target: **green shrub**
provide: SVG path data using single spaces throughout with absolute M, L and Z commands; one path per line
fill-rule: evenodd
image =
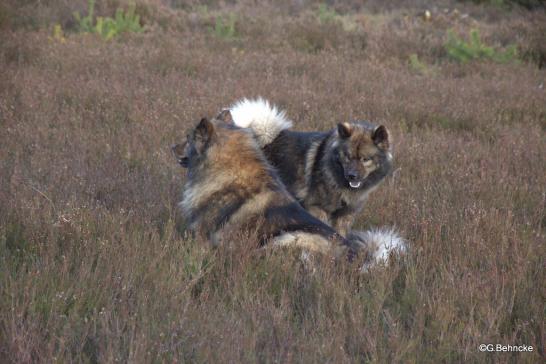
M 505 6 L 507 2 L 506 0 L 471 0 L 471 2 L 478 4 L 483 4 L 497 6 Z
M 468 42 L 456 35 L 452 30 L 448 30 L 448 39 L 444 46 L 449 57 L 454 60 L 463 63 L 473 60 L 491 60 L 500 63 L 506 63 L 514 60 L 517 56 L 516 45 L 510 45 L 503 51 L 494 49 L 494 48 L 486 45 L 481 41 L 478 29 L 474 29 L 470 31 L 470 38 Z
M 54 24 L 53 30 L 53 34 L 51 39 L 53 39 L 62 43 L 66 42 L 66 38 L 65 38 L 63 30 L 61 25 L 59 24 Z
M 8 27 L 10 23 L 10 19 L 13 15 L 11 14 L 11 10 L 6 6 L 8 5 L 0 4 L 0 29 L 5 28 L 3 27 Z
M 135 13 L 135 5 L 131 4 L 125 13 L 121 8 L 116 9 L 115 18 L 107 17 L 97 17 L 95 23 L 94 18 L 94 10 L 95 0 L 88 0 L 88 15 L 82 18 L 79 13 L 75 11 L 74 16 L 78 24 L 80 32 L 96 33 L 105 39 L 108 40 L 124 32 L 141 32 L 143 29 L 140 23 L 140 16 Z
M 427 65 L 420 61 L 417 54 L 414 53 L 409 56 L 409 64 L 411 69 L 416 72 L 420 74 L 426 74 L 428 71 Z
M 546 2 L 545 0 L 470 0 L 473 2 L 479 4 L 483 4 L 497 6 L 507 6 L 518 5 L 528 9 L 533 9 L 544 6 Z M 461 0 L 463 3 L 469 0 Z
M 77 29 L 81 32 L 94 32 L 93 21 L 94 12 L 95 0 L 89 0 L 88 3 L 88 15 L 84 17 L 80 16 L 79 12 L 74 12 L 74 16 L 78 24 L 79 29 Z
M 228 19 L 224 19 L 223 17 L 219 16 L 216 17 L 215 24 L 213 32 L 217 37 L 225 39 L 234 39 L 237 35 L 235 26 L 236 18 L 234 14 L 230 14 Z
M 524 7 L 528 9 L 532 9 L 540 7 L 544 7 L 546 5 L 546 1 L 544 0 L 504 0 L 507 2 L 514 3 Z
M 318 12 L 318 18 L 321 23 L 324 23 L 336 21 L 339 16 L 339 14 L 334 10 L 328 7 L 328 5 L 324 3 L 323 3 L 319 5 Z

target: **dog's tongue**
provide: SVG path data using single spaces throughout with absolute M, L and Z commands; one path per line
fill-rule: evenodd
M 352 188 L 356 188 L 360 187 L 361 183 L 362 182 L 349 182 L 349 183 Z

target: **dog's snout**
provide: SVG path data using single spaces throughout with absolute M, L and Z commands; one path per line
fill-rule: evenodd
M 358 174 L 354 171 L 348 171 L 347 174 L 347 178 L 351 181 L 356 180 L 358 178 Z

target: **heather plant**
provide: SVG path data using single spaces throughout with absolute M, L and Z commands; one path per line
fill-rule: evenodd
M 320 3 L 318 7 L 316 14 L 319 23 L 326 27 L 339 26 L 345 31 L 349 33 L 358 32 L 360 27 L 356 24 L 353 18 L 349 15 L 343 15 L 339 14 L 336 10 L 324 3 Z
M 248 2 L 207 0 L 208 14 L 191 10 L 204 2 L 144 0 L 154 18 L 164 17 L 167 27 L 151 27 L 147 35 L 123 42 L 104 42 L 101 36 L 81 36 L 52 41 L 73 24 L 73 7 L 87 0 L 0 1 L 9 16 L 0 35 L 0 336 L 0 363 L 103 362 L 364 363 L 541 363 L 544 357 L 545 197 L 546 70 L 532 62 L 544 60 L 544 11 L 503 11 L 495 7 L 445 0 L 450 8 L 466 7 L 468 18 L 435 13 L 427 23 L 416 15 L 413 1 L 327 1 L 366 32 L 366 48 L 356 48 L 338 21 L 321 23 L 315 11 L 297 7 L 298 1 L 259 2 L 250 9 Z M 182 141 L 201 116 L 211 116 L 239 98 L 262 95 L 283 108 L 300 131 L 329 130 L 342 120 L 361 119 L 386 123 L 393 136 L 394 173 L 368 198 L 355 229 L 395 225 L 411 247 L 405 257 L 361 275 L 324 257 L 312 256 L 312 267 L 302 262 L 299 250 L 256 248 L 257 238 L 242 236 L 215 250 L 188 232 L 177 207 L 187 175 L 170 154 L 170 144 Z M 479 43 L 516 44 L 530 62 L 444 62 L 446 29 L 461 29 L 467 22 L 492 35 Z M 230 42 L 214 41 L 214 15 L 236 12 L 235 35 L 245 35 L 235 50 Z M 533 352 L 479 352 L 479 344 L 533 345 Z M 117 5 L 131 0 L 97 0 L 90 25 L 96 27 L 96 14 L 114 14 Z M 25 26 L 33 19 L 39 30 Z
M 500 63 L 507 63 L 516 59 L 517 53 L 516 45 L 509 45 L 504 51 L 498 50 L 490 46 L 488 46 L 482 42 L 477 28 L 470 31 L 469 41 L 466 41 L 455 34 L 454 30 L 448 30 L 448 39 L 444 46 L 449 57 L 458 62 L 465 63 L 474 60 L 491 60 Z

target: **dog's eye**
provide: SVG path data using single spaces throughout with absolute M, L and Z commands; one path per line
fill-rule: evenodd
M 362 157 L 361 160 L 361 162 L 365 163 L 372 160 L 370 159 L 372 158 L 366 157 Z

